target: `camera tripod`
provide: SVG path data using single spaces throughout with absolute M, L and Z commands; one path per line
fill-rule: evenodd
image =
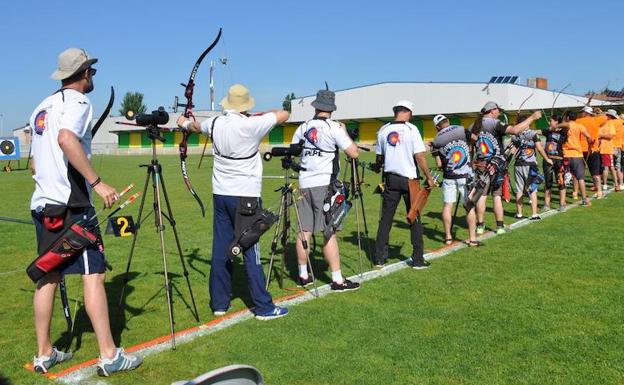
M 372 268 L 373 266 L 373 261 L 374 256 L 371 250 L 369 233 L 366 216 L 366 211 L 364 205 L 364 198 L 361 186 L 364 182 L 363 174 L 366 165 L 362 164 L 362 176 L 360 177 L 358 160 L 354 158 L 347 158 L 347 160 L 350 164 L 350 192 L 353 200 L 359 200 L 359 208 L 357 203 L 354 203 L 355 208 L 357 232 L 358 253 L 360 272 L 360 278 L 362 275 L 363 268 L 361 255 L 362 247 L 360 221 L 360 211 L 361 209 L 362 222 L 364 229 L 364 234 L 366 238 L 366 245 L 368 254 L 368 258 Z
M 285 168 L 285 182 L 283 186 L 276 190 L 281 192 L 280 205 L 276 226 L 271 245 L 271 255 L 268 269 L 266 285 L 267 290 L 270 283 L 276 256 L 278 241 L 282 247 L 282 253 L 279 274 L 277 276 L 279 287 L 283 289 L 283 280 L 285 265 L 285 261 L 287 254 L 287 245 L 290 238 L 291 219 L 290 218 L 290 206 L 294 206 L 298 231 L 297 236 L 301 237 L 302 245 L 306 254 L 306 262 L 310 271 L 310 275 L 312 279 L 316 296 L 318 296 L 318 290 L 316 280 L 310 258 L 310 251 L 309 246 L 302 229 L 299 211 L 295 202 L 294 193 L 290 180 L 289 169 Z
M 143 164 L 138 167 L 147 167 L 147 174 L 144 186 L 138 214 L 137 224 L 135 230 L 129 255 L 121 292 L 119 300 L 119 306 L 123 308 L 124 302 L 124 295 L 128 280 L 129 272 L 140 228 L 142 223 L 150 214 L 154 213 L 156 231 L 160 234 L 160 248 L 163 264 L 164 286 L 166 292 L 172 349 L 175 349 L 174 323 L 172 289 L 172 285 L 169 275 L 165 248 L 163 216 L 167 220 L 172 228 L 178 252 L 184 275 L 188 286 L 193 308 L 195 321 L 199 322 L 199 317 L 191 285 L 189 278 L 189 274 L 183 256 L 175 221 L 169 200 L 162 172 L 162 168 L 157 158 L 156 151 L 156 139 L 164 143 L 164 139 L 160 134 L 158 126 L 150 125 L 146 127 L 152 146 L 152 159 L 150 164 Z M 152 184 L 154 201 L 152 211 L 143 218 L 143 212 L 147 190 L 150 180 Z M 162 211 L 161 190 L 164 198 L 167 210 L 167 215 Z

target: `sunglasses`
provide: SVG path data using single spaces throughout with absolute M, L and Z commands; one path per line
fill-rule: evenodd
M 87 70 L 91 76 L 94 76 L 96 74 L 97 70 L 98 69 L 92 68 L 88 68 Z

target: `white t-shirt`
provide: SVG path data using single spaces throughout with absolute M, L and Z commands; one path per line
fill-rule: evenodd
M 73 168 L 58 144 L 58 137 L 61 129 L 71 130 L 79 139 L 83 149 L 89 158 L 91 157 L 91 132 L 92 108 L 90 101 L 85 95 L 72 89 L 67 89 L 57 92 L 43 100 L 35 109 L 30 119 L 30 125 L 32 129 L 32 154 L 35 166 L 35 174 L 33 178 L 35 182 L 35 189 L 31 201 L 31 210 L 37 210 L 44 207 L 48 203 L 53 204 L 66 205 L 70 207 L 91 207 L 91 188 L 82 175 Z
M 207 119 L 201 123 L 201 131 L 212 138 L 214 159 L 212 182 L 213 194 L 233 196 L 261 197 L 262 174 L 263 170 L 262 159 L 258 151 L 262 140 L 277 122 L 277 117 L 275 113 L 269 113 L 249 117 L 232 110 L 226 110 L 223 115 Z M 248 158 L 246 159 L 229 159 L 223 156 L 234 158 Z
M 414 158 L 414 154 L 425 152 L 425 147 L 418 128 L 409 122 L 391 122 L 381 127 L 378 133 L 377 138 L 376 154 L 380 155 L 384 155 L 384 171 L 397 174 L 412 179 L 419 177 Z
M 296 129 L 292 139 L 292 143 L 297 143 L 304 139 L 303 150 L 301 156 L 301 166 L 306 169 L 299 172 L 299 184 L 301 188 L 308 188 L 329 185 L 334 166 L 334 161 L 336 157 L 336 146 L 343 151 L 353 143 L 346 131 L 339 123 L 330 119 L 317 118 L 303 123 Z M 336 159 L 338 171 L 339 171 L 339 159 Z

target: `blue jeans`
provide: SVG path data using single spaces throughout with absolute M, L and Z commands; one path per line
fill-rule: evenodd
M 213 194 L 213 205 L 214 209 L 213 226 L 212 258 L 209 284 L 210 298 L 210 306 L 212 310 L 227 310 L 230 306 L 232 291 L 232 277 L 233 263 L 229 256 L 228 246 L 234 241 L 237 206 L 239 202 L 239 197 Z M 272 302 L 272 298 L 265 288 L 265 278 L 260 259 L 259 245 L 255 244 L 244 253 L 244 261 L 251 298 L 255 306 L 254 313 L 264 313 L 272 311 L 275 306 Z

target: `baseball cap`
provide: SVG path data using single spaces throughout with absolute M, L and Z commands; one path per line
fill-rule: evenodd
M 620 118 L 619 117 L 617 113 L 618 112 L 613 109 L 609 109 L 606 111 L 606 115 L 608 115 L 616 119 Z
M 484 106 L 482 109 L 483 112 L 487 112 L 492 110 L 494 109 L 498 109 L 502 110 L 502 109 L 497 103 L 492 101 L 488 101 Z
M 399 100 L 394 104 L 393 108 L 396 107 L 403 107 L 409 110 L 413 113 L 414 111 L 414 106 L 412 102 L 408 100 Z
M 81 71 L 85 70 L 98 61 L 98 58 L 91 58 L 85 50 L 80 48 L 69 48 L 58 55 L 58 68 L 51 76 L 52 79 L 57 80 L 64 80 Z
M 435 126 L 437 126 L 443 121 L 448 119 L 447 117 L 441 114 L 438 115 L 437 115 L 433 118 L 433 122 Z
M 593 108 L 589 106 L 585 106 L 582 108 L 582 112 L 589 113 L 587 114 L 591 114 L 593 115 L 594 113 Z

